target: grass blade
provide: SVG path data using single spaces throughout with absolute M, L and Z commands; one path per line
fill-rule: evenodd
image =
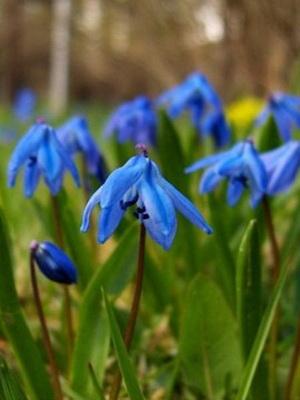
M 135 231 L 137 226 L 132 226 L 123 236 L 118 245 L 112 254 L 102 267 L 97 270 L 85 291 L 83 295 L 79 312 L 79 324 L 72 363 L 71 376 L 72 388 L 81 395 L 87 394 L 89 378 L 88 369 L 88 364 L 92 363 L 99 377 L 99 370 L 103 372 L 109 345 L 109 328 L 107 316 L 101 313 L 101 307 L 102 295 L 100 289 L 102 287 L 111 292 L 116 293 L 122 290 L 127 283 L 131 276 L 130 271 L 133 273 L 137 241 Z M 95 310 L 98 314 L 95 318 Z
M 237 295 L 237 314 L 239 325 L 242 352 L 245 362 L 248 357 L 256 335 L 259 324 L 261 320 L 262 310 L 261 281 L 261 266 L 260 243 L 257 224 L 256 220 L 251 220 L 247 227 L 242 239 L 238 254 L 236 287 Z M 259 398 L 261 393 L 265 393 L 266 400 L 268 391 L 267 380 L 267 372 L 265 364 L 262 359 L 258 366 L 254 381 L 251 390 L 253 394 L 254 398 Z
M 38 350 L 25 321 L 16 292 L 13 274 L 13 267 L 10 242 L 4 215 L 0 208 L 0 236 L 1 250 L 0 273 L 0 315 L 2 328 L 13 349 L 20 366 L 21 374 L 33 400 L 53 400 L 53 394 L 48 375 Z
M 27 400 L 27 399 L 21 388 L 16 380 L 14 376 L 8 368 L 6 364 L 4 359 L 0 356 L 0 398 L 3 400 Z
M 111 306 L 104 292 L 103 294 L 104 296 L 105 305 L 110 325 L 111 333 L 112 338 L 115 350 L 119 365 L 129 396 L 131 400 L 143 400 L 144 398 L 139 386 L 137 377 L 136 377 L 132 363 L 130 359 L 126 348 L 119 329 L 116 319 Z
M 246 400 L 249 393 L 250 388 L 263 350 L 269 333 L 273 318 L 283 290 L 288 274 L 290 262 L 284 263 L 284 265 L 280 273 L 279 278 L 275 287 L 269 303 L 266 309 L 262 320 L 260 325 L 253 345 L 247 362 L 243 373 L 239 390 L 235 400 Z

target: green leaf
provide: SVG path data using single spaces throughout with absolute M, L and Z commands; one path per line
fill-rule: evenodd
M 243 354 L 246 359 L 252 346 L 257 331 L 258 325 L 260 321 L 262 308 L 261 295 L 261 273 L 260 250 L 260 244 L 258 236 L 256 220 L 251 220 L 244 234 L 239 248 L 237 268 L 237 278 L 236 282 L 237 298 L 237 313 L 240 329 Z
M 138 382 L 138 378 L 136 377 L 134 369 L 123 340 L 120 331 L 114 314 L 111 306 L 104 292 L 103 294 L 104 296 L 105 305 L 109 320 L 112 338 L 118 362 L 129 396 L 131 400 L 143 400 L 144 398 L 139 386 Z
M 247 360 L 253 344 L 262 315 L 261 277 L 261 266 L 260 243 L 256 220 L 251 220 L 243 236 L 239 249 L 237 267 L 237 277 L 236 281 L 237 299 L 237 313 L 240 331 L 242 353 L 245 361 Z M 252 388 L 253 398 L 259 398 L 261 393 L 265 393 L 265 398 L 267 399 L 268 388 L 267 381 L 267 373 L 265 363 L 261 360 Z
M 85 243 L 83 236 L 80 232 L 80 216 L 75 217 L 74 213 L 70 205 L 71 203 L 66 191 L 62 190 L 57 197 L 56 196 L 59 206 L 59 212 L 61 217 L 61 221 L 66 241 L 72 258 L 79 272 L 79 278 L 78 282 L 79 286 L 82 290 L 86 287 L 93 273 L 91 253 Z
M 92 382 L 95 389 L 95 393 L 96 393 L 99 400 L 105 400 L 105 396 L 104 395 L 101 387 L 98 381 L 93 367 L 92 364 L 89 364 L 89 370 Z
M 1 250 L 0 273 L 0 317 L 3 330 L 13 349 L 20 366 L 21 374 L 27 387 L 32 399 L 37 400 L 45 399 L 46 400 L 53 400 L 53 394 L 48 375 L 42 361 L 41 356 L 32 337 L 24 318 L 18 298 L 15 286 L 13 274 L 13 265 L 11 251 L 11 245 L 3 212 L 0 208 L 0 236 Z
M 190 197 L 189 188 L 190 176 L 184 173 L 184 169 L 186 166 L 183 150 L 179 138 L 179 134 L 170 118 L 164 110 L 160 110 L 159 114 L 158 143 L 158 150 L 160 159 L 160 163 L 163 174 L 175 187 L 188 197 Z M 175 240 L 178 256 L 183 258 L 187 261 L 188 269 L 188 273 L 190 270 L 193 274 L 197 269 L 197 262 L 198 250 L 196 229 L 191 223 L 181 216 L 178 217 L 180 222 L 177 236 L 177 240 Z
M 214 233 L 211 238 L 215 243 L 216 249 L 219 254 L 219 259 L 220 261 L 217 265 L 218 269 L 218 273 L 220 277 L 220 281 L 226 298 L 233 311 L 235 308 L 235 261 L 231 250 L 229 244 L 229 236 L 226 231 L 224 221 L 224 216 L 222 208 L 219 203 L 216 199 L 213 193 L 210 193 L 208 197 L 209 201 L 209 205 L 211 218 L 211 223 L 214 228 Z
M 0 354 L 0 396 L 1 400 L 26 400 L 26 397 L 23 391 L 14 376 L 8 368 L 3 357 L 2 358 Z
M 282 144 L 282 141 L 276 124 L 274 119 L 271 115 L 266 122 L 260 127 L 255 129 L 255 133 L 257 137 L 257 147 L 261 153 L 262 152 L 263 152 L 274 149 Z
M 136 224 L 128 229 L 111 255 L 101 268 L 98 268 L 83 295 L 79 312 L 79 325 L 75 345 L 71 371 L 71 378 L 72 388 L 81 395 L 84 395 L 90 391 L 88 365 L 90 362 L 95 367 L 100 383 L 103 376 L 107 354 L 109 347 L 109 327 L 107 316 L 102 311 L 101 307 L 102 295 L 100 290 L 101 286 L 111 293 L 119 293 L 126 285 L 130 279 L 133 273 L 135 262 L 135 257 L 137 250 L 137 237 Z
M 182 324 L 179 347 L 179 357 L 181 361 L 181 368 L 188 384 L 197 389 L 206 398 L 210 400 L 220 399 L 224 394 L 225 381 L 230 377 L 233 381 L 238 379 L 241 366 L 241 357 L 239 345 L 237 337 L 237 325 L 231 311 L 220 290 L 214 282 L 199 273 L 193 280 L 188 288 Z
M 160 162 L 163 173 L 166 178 L 180 190 L 188 194 L 188 186 L 189 176 L 184 174 L 185 163 L 184 156 L 176 128 L 164 110 L 160 110 L 159 114 L 158 141 L 158 150 L 160 158 Z
M 238 393 L 235 400 L 246 400 L 259 362 L 270 330 L 274 315 L 282 293 L 288 274 L 290 262 L 286 262 L 281 270 L 278 281 L 274 289 L 269 303 L 265 311 L 262 319 L 253 345 L 241 379 L 240 386 Z

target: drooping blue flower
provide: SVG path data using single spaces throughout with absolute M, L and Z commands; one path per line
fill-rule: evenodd
M 268 182 L 267 172 L 261 159 L 251 140 L 246 140 L 237 144 L 230 150 L 206 157 L 196 162 L 185 170 L 187 174 L 203 168 L 208 168 L 203 175 L 199 187 L 200 193 L 207 193 L 212 191 L 222 179 L 228 179 L 227 201 L 229 205 L 233 206 L 237 203 L 246 187 L 249 187 L 251 192 L 251 204 L 254 208 L 259 202 L 266 191 Z
M 35 93 L 32 89 L 28 88 L 24 88 L 20 90 L 19 90 L 16 95 L 13 106 L 13 110 L 16 116 L 21 122 L 25 122 L 27 121 L 34 116 L 34 112 L 36 107 L 37 97 Z
M 87 118 L 78 115 L 71 118 L 65 123 L 57 129 L 57 136 L 59 140 L 69 152 L 72 155 L 78 152 L 82 153 L 89 173 L 97 177 L 102 184 L 104 182 L 106 175 L 106 170 L 104 160 L 92 135 L 89 129 Z
M 77 282 L 77 272 L 75 267 L 73 263 L 70 259 L 59 247 L 54 244 L 50 242 L 46 241 L 41 242 L 33 241 L 30 247 L 32 254 L 33 258 L 37 264 L 42 273 L 49 279 L 56 282 L 66 284 L 72 284 Z
M 214 139 L 215 143 L 217 147 L 221 147 L 228 143 L 230 138 L 230 130 L 227 122 L 224 115 L 223 111 L 214 110 L 207 113 L 202 119 L 199 124 L 199 129 L 203 136 L 207 136 L 212 135 Z
M 171 118 L 176 118 L 186 111 L 190 113 L 192 122 L 194 126 L 197 130 L 200 136 L 212 135 L 216 145 L 221 146 L 228 142 L 230 135 L 230 130 L 225 118 L 223 108 L 222 101 L 213 87 L 204 75 L 198 72 L 194 72 L 187 77 L 184 81 L 173 88 L 163 93 L 157 100 L 157 105 L 165 105 Z
M 120 106 L 113 112 L 108 121 L 104 130 L 104 135 L 109 136 L 115 133 L 120 143 L 130 141 L 136 144 L 140 143 L 144 143 L 148 145 L 155 145 L 156 141 L 157 121 L 157 117 L 151 100 L 144 96 L 139 96 L 133 100 L 125 103 Z
M 103 244 L 113 233 L 118 226 L 126 210 L 131 206 L 136 206 L 135 213 L 140 222 L 143 223 L 147 231 L 154 241 L 161 245 L 165 249 L 169 249 L 173 241 L 176 232 L 177 224 L 175 209 L 179 211 L 194 224 L 208 234 L 213 232 L 203 217 L 191 202 L 171 184 L 163 178 L 156 164 L 145 153 L 129 158 L 126 164 L 112 172 L 108 177 L 105 183 L 92 195 L 85 208 L 83 215 L 81 230 L 84 232 L 88 231 L 90 215 L 94 207 L 99 204 L 101 207 L 101 212 L 99 222 L 98 241 Z
M 268 175 L 268 179 L 267 194 L 274 195 L 289 189 L 294 182 L 297 174 L 300 168 L 300 141 L 290 141 L 272 151 L 266 152 L 260 155 Z
M 53 195 L 57 194 L 61 187 L 65 170 L 69 170 L 76 184 L 79 186 L 79 175 L 76 167 L 68 153 L 63 146 L 58 140 L 54 129 L 42 120 L 38 120 L 29 130 L 18 143 L 10 159 L 8 166 L 8 183 L 9 187 L 14 187 L 19 170 L 24 164 L 24 193 L 26 197 L 31 197 L 35 191 L 41 176 L 43 177 L 46 184 Z
M 295 128 L 300 128 L 300 97 L 280 92 L 274 92 L 269 98 L 267 104 L 257 118 L 255 122 L 255 126 L 260 126 L 265 123 L 270 116 L 273 116 L 277 126 L 279 132 L 283 140 L 286 141 L 290 140 L 292 136 L 292 130 Z

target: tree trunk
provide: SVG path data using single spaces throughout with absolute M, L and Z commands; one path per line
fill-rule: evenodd
M 50 60 L 50 76 L 49 99 L 49 103 L 50 111 L 55 115 L 62 113 L 66 108 L 68 99 L 69 79 L 70 38 L 71 12 L 71 0 L 53 0 L 53 9 L 52 38 L 52 42 Z

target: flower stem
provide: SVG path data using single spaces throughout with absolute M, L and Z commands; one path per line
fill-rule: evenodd
M 299 317 L 297 328 L 296 338 L 295 345 L 293 353 L 289 370 L 288 377 L 285 389 L 285 394 L 284 399 L 287 400 L 291 400 L 292 389 L 293 383 L 295 376 L 299 359 L 300 353 L 300 319 Z
M 127 349 L 129 349 L 132 341 L 136 324 L 139 308 L 142 290 L 144 271 L 145 245 L 146 237 L 145 227 L 141 223 L 140 233 L 139 246 L 139 250 L 137 266 L 137 272 L 136 277 L 134 294 L 129 317 L 125 330 L 123 338 Z M 119 370 L 113 381 L 113 382 L 110 394 L 110 400 L 117 400 L 121 386 L 122 378 Z
M 81 175 L 82 187 L 84 198 L 85 203 L 87 203 L 89 199 L 91 194 L 89 186 L 89 177 L 85 159 L 83 155 L 82 154 L 81 161 Z M 93 218 L 93 216 L 91 216 L 90 221 L 90 227 L 88 231 L 89 238 L 90 242 L 90 246 L 92 251 L 95 258 L 99 263 L 99 257 L 98 250 L 99 246 L 95 246 L 96 228 L 95 222 Z
M 30 263 L 31 281 L 34 299 L 37 311 L 38 317 L 40 321 L 43 339 L 44 344 L 48 357 L 53 385 L 56 400 L 63 400 L 63 395 L 59 379 L 59 372 L 56 363 L 54 354 L 51 343 L 50 337 L 47 326 L 46 321 L 43 310 L 39 291 L 34 262 L 33 253 L 31 250 L 30 257 Z
M 270 242 L 271 247 L 272 259 L 272 265 L 271 274 L 272 286 L 274 286 L 277 281 L 279 275 L 280 269 L 280 257 L 279 248 L 276 237 L 275 232 L 272 216 L 270 205 L 267 197 L 265 195 L 262 202 L 265 221 L 266 227 Z M 277 342 L 279 327 L 279 321 L 280 311 L 278 307 L 272 324 L 270 335 L 269 350 L 269 383 L 270 397 L 272 400 L 276 399 L 276 386 L 277 378 L 276 380 L 277 362 Z
M 71 298 L 68 285 L 63 285 L 64 299 L 64 305 L 66 318 L 67 332 L 68 353 L 70 359 L 72 351 L 74 340 L 73 318 L 72 314 L 71 303 Z M 56 239 L 59 246 L 64 250 L 65 248 L 64 241 L 63 232 L 60 215 L 59 206 L 56 196 L 51 196 L 51 201 L 52 205 L 53 213 L 55 228 Z

